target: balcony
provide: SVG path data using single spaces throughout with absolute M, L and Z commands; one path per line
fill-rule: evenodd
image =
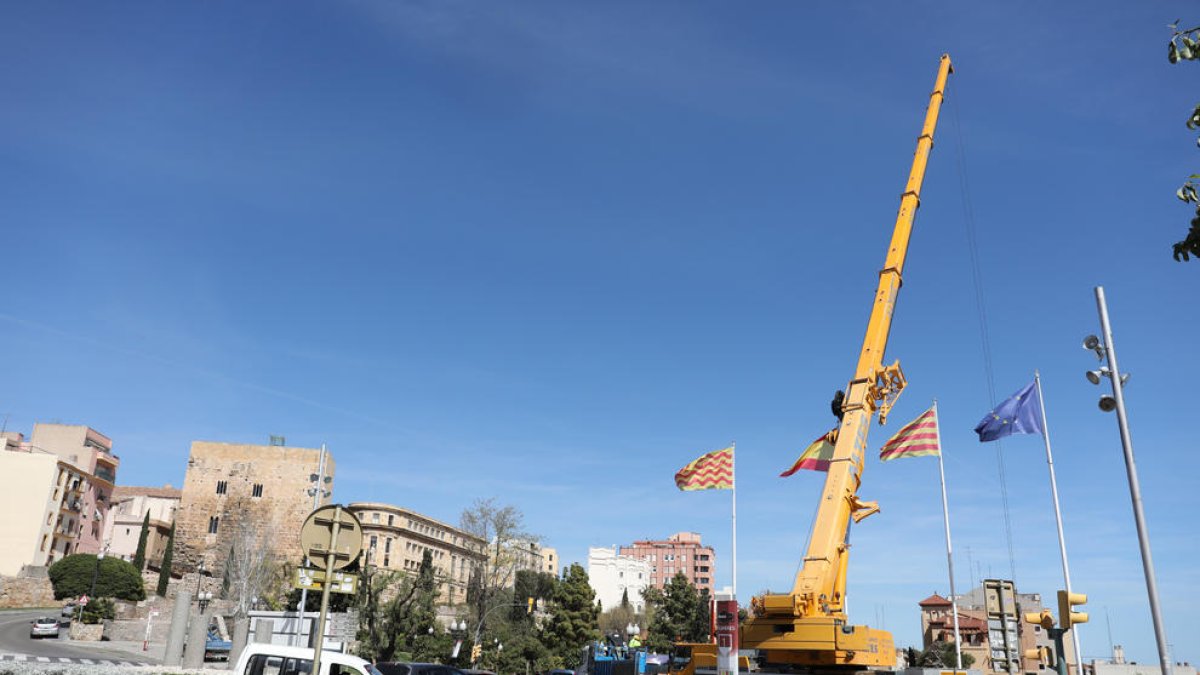
M 94 473 L 96 477 L 109 483 L 115 484 L 115 471 L 106 467 L 104 467 L 98 464 Z

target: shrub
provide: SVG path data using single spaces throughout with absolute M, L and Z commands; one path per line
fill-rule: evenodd
M 115 616 L 115 606 L 111 598 L 101 597 L 102 598 L 91 599 L 83 610 L 81 616 L 82 622 L 86 624 L 96 624 L 101 623 L 106 619 L 113 619 Z
M 143 600 L 145 596 L 142 577 L 134 565 L 126 561 L 113 557 L 106 557 L 100 561 L 99 570 L 97 574 L 97 556 L 90 554 L 74 554 L 66 557 L 53 564 L 49 569 L 48 573 L 53 586 L 56 599 L 75 598 L 92 592 L 93 580 L 95 580 L 94 595 L 101 597 L 113 597 L 132 601 Z

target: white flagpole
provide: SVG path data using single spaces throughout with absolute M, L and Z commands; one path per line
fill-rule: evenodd
M 1064 579 L 1065 589 L 1068 594 L 1072 592 L 1060 505 L 1051 449 L 1051 445 L 1039 372 L 1035 369 L 1035 381 L 1037 389 L 1042 419 L 1042 428 L 1053 498 L 1057 529 Z M 1079 636 L 1076 628 L 1072 627 L 1071 632 L 1077 671 L 1078 675 L 1084 675 Z
M 937 402 L 935 398 L 933 404 L 935 424 L 935 429 L 938 451 L 937 455 L 938 459 L 944 518 L 950 592 L 952 607 L 957 670 L 962 670 L 961 645 L 956 593 L 955 588 L 950 525 L 948 513 L 948 502 L 942 455 L 942 445 L 940 435 L 940 423 L 937 412 Z
M 737 556 L 736 501 L 736 442 L 731 442 L 731 449 L 732 499 L 732 589 L 735 601 L 737 590 Z

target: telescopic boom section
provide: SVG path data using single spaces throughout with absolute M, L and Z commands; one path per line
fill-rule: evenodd
M 858 494 L 867 448 L 868 429 L 872 417 L 879 412 L 881 425 L 906 382 L 897 362 L 886 367 L 883 362 L 914 219 L 948 76 L 952 71 L 950 57 L 943 54 L 886 257 L 855 373 L 847 388 L 837 440 L 805 557 L 790 595 L 765 595 L 755 601 L 756 617 L 748 622 L 743 632 L 743 645 L 771 652 L 788 662 L 833 665 L 860 665 L 869 663 L 860 652 L 833 646 L 859 641 L 847 639 L 851 627 L 845 626 L 845 593 L 850 519 L 857 522 L 879 510 L 876 504 L 859 500 Z M 852 627 L 886 644 L 887 651 L 893 650 L 889 633 L 863 627 Z M 825 626 L 830 630 L 829 646 L 824 642 Z M 781 653 L 800 650 L 794 654 Z

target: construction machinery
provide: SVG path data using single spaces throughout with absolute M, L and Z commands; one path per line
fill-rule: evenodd
M 849 526 L 879 511 L 878 504 L 860 499 L 858 493 L 867 452 L 867 434 L 872 417 L 877 414 L 881 425 L 907 382 L 898 361 L 886 366 L 883 362 L 913 224 L 947 80 L 952 70 L 950 56 L 943 55 L 898 213 L 854 375 L 843 395 L 835 398 L 835 413 L 840 417 L 835 446 L 803 563 L 790 593 L 768 594 L 753 599 L 750 615 L 739 632 L 742 650 L 756 650 L 761 670 L 847 670 L 895 667 L 896 655 L 892 635 L 887 631 L 848 623 L 846 604 Z

